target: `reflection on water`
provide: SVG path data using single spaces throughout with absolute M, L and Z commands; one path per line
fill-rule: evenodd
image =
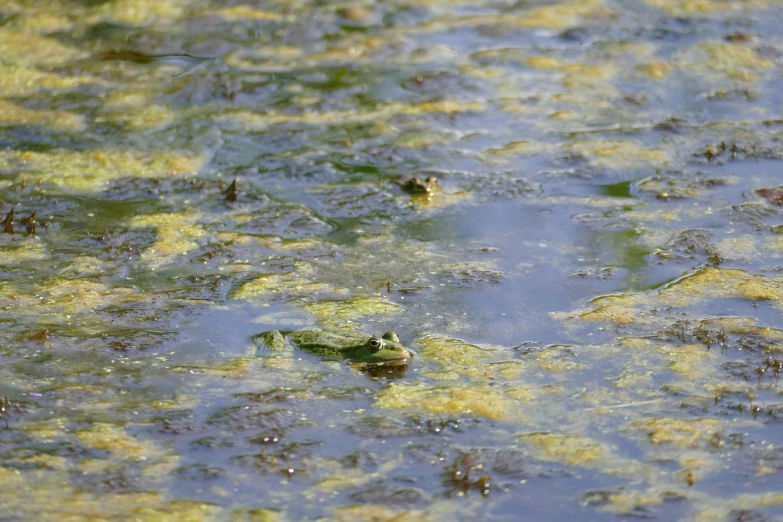
M 359 366 L 355 369 L 373 379 L 400 379 L 406 376 L 408 371 L 409 363 L 403 364 L 365 364 Z

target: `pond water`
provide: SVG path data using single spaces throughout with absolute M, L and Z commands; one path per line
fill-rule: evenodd
M 783 95 L 783 5 L 773 0 L 601 0 L 324 2 L 260 0 L 9 0 L 0 11 L 0 520 L 282 521 L 605 520 L 763 521 L 783 518 L 783 328 Z M 377 335 L 392 329 L 415 354 L 407 365 L 367 366 L 262 342 L 261 332 L 304 328 Z

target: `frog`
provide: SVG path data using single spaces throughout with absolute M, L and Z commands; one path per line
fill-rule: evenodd
M 357 332 L 332 332 L 320 330 L 310 330 L 305 329 L 286 332 L 274 330 L 258 335 L 270 349 L 277 350 L 282 349 L 287 339 L 300 349 L 319 355 L 332 358 L 341 358 L 351 362 L 367 364 L 380 364 L 385 363 L 406 364 L 412 356 L 412 352 L 402 345 L 398 335 L 392 331 L 388 331 L 379 337 L 375 335 L 370 336 Z
M 401 188 L 405 192 L 412 194 L 424 194 L 431 195 L 438 187 L 438 179 L 434 176 L 429 176 L 423 181 L 417 177 L 412 177 L 406 181 L 398 180 L 395 181 Z

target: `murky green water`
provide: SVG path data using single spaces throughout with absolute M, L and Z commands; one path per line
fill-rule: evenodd
M 0 368 L 0 520 L 5 521 L 594 520 L 762 521 L 783 518 L 783 387 L 783 217 L 783 109 L 780 84 L 783 61 L 783 4 L 774 0 L 705 0 L 474 2 L 365 2 L 14 0 L 0 4 Z M 259 332 L 314 327 L 379 334 L 392 328 L 418 354 L 406 368 L 363 368 L 294 349 L 270 350 L 256 342 Z M 438 190 L 411 195 L 400 185 L 412 177 L 438 179 Z

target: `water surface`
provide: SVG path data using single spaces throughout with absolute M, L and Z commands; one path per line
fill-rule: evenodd
M 781 430 L 783 218 L 780 4 L 771 0 L 711 1 L 694 0 L 505 2 L 284 2 L 20 0 L 0 6 L 0 389 L 0 520 L 562 520 L 774 520 L 783 516 Z M 418 354 L 406 368 L 371 370 L 291 348 L 276 353 L 257 343 L 259 332 L 314 327 L 379 334 L 392 328 Z M 412 177 L 439 179 L 433 194 L 407 194 L 400 184 Z

